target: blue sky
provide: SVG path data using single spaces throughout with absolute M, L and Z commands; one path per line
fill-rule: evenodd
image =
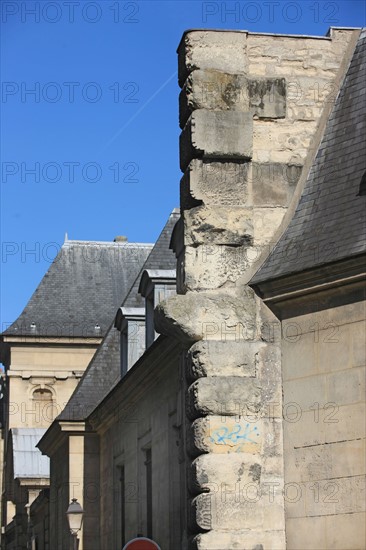
M 365 4 L 364 0 L 330 1 L 303 0 L 296 2 L 278 0 L 257 2 L 143 1 L 9 1 L 1 0 L 1 112 L 2 116 L 1 135 L 1 330 L 15 320 L 24 307 L 68 233 L 69 239 L 92 240 L 112 240 L 117 235 L 126 235 L 130 241 L 154 242 L 171 210 L 179 204 L 178 120 L 177 47 L 183 32 L 189 28 L 220 28 L 281 33 L 324 35 L 330 26 L 365 26 Z

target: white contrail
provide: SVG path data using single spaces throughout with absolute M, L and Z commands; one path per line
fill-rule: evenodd
M 103 147 L 98 154 L 102 152 L 112 144 L 117 138 L 129 125 L 146 107 L 167 85 L 177 74 L 176 70 L 153 94 L 136 112 L 135 114 L 131 116 L 128 120 L 113 136 Z

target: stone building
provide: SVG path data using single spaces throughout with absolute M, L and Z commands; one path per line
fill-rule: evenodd
M 29 508 L 29 537 L 43 549 L 69 549 L 70 539 L 64 515 L 71 497 L 79 498 L 85 516 L 79 550 L 120 550 L 127 541 L 139 535 L 151 537 L 165 550 L 185 549 L 210 550 L 297 550 L 314 549 L 362 550 L 365 538 L 365 262 L 366 258 L 365 207 L 365 30 L 333 28 L 326 37 L 271 35 L 245 32 L 192 30 L 185 33 L 178 48 L 180 95 L 180 161 L 182 170 L 180 212 L 174 211 L 158 240 L 111 314 L 109 327 L 64 410 L 54 420 L 37 445 L 50 459 L 50 489 L 41 493 Z
M 115 324 L 114 318 L 97 352 L 88 366 L 78 386 L 64 409 L 48 430 L 39 444 L 40 449 L 50 457 L 51 484 L 50 491 L 50 548 L 68 548 L 69 540 L 65 511 L 71 498 L 77 498 L 84 508 L 84 521 L 80 547 L 89 550 L 100 548 L 100 531 L 104 532 L 105 548 L 122 547 L 123 531 L 121 524 L 121 515 L 114 505 L 113 498 L 119 498 L 120 492 L 115 494 L 114 483 L 121 488 L 120 469 L 123 464 L 119 457 L 109 457 L 113 462 L 105 461 L 104 453 L 115 452 L 115 447 L 104 441 L 98 434 L 89 420 L 90 415 L 118 384 L 122 374 L 128 379 L 135 380 L 128 368 L 139 359 L 145 349 L 145 341 L 149 333 L 148 325 L 153 324 L 153 307 L 147 315 L 145 332 L 145 299 L 138 293 L 141 276 L 148 273 L 170 275 L 173 269 L 174 279 L 169 285 L 163 278 L 165 289 L 155 282 L 155 287 L 160 286 L 159 293 L 153 299 L 163 299 L 169 292 L 169 287 L 175 286 L 175 256 L 168 248 L 172 230 L 179 216 L 178 212 L 173 211 L 159 238 L 145 261 L 121 304 Z M 126 408 L 127 414 L 132 402 L 124 397 L 119 407 L 113 406 L 110 412 L 113 418 Z M 116 513 L 100 522 L 103 507 L 101 498 L 105 499 Z M 106 476 L 102 484 L 107 488 L 102 498 L 99 486 L 99 472 L 104 465 Z M 123 344 L 128 344 L 129 351 L 125 354 L 130 363 L 126 365 L 123 355 Z M 136 393 L 132 400 L 137 399 Z
M 75 389 L 83 373 L 102 340 L 114 315 L 114 311 L 129 288 L 151 249 L 151 245 L 131 243 L 116 239 L 117 242 L 65 241 L 49 269 L 18 319 L 1 334 L 0 350 L 1 360 L 5 367 L 3 382 L 1 407 L 2 415 L 1 421 L 3 452 L 0 461 L 5 463 L 2 485 L 2 527 L 6 548 L 25 548 L 28 525 L 27 507 L 37 496 L 40 489 L 49 487 L 49 460 L 41 455 L 35 445 L 55 418 L 60 413 Z

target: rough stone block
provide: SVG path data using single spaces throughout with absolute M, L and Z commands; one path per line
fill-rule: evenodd
M 239 297 L 228 292 L 218 291 L 213 292 L 205 291 L 199 293 L 189 292 L 184 295 L 173 296 L 159 304 L 155 309 L 155 329 L 160 333 L 172 336 L 183 343 L 190 345 L 195 342 L 203 339 L 214 340 L 222 339 L 224 341 L 230 338 L 236 341 L 241 340 L 254 340 L 256 333 L 255 319 L 256 315 L 256 304 L 253 291 L 248 288 L 245 297 Z
M 225 482 L 226 488 L 239 491 L 245 484 L 250 483 L 261 484 L 262 468 L 258 456 L 238 452 L 223 456 L 220 454 L 208 454 L 199 456 L 192 462 L 188 480 L 188 487 L 191 494 L 197 494 L 201 492 L 211 492 L 219 497 L 224 496 L 221 492 L 221 484 Z
M 193 158 L 200 158 L 218 160 L 250 160 L 252 156 L 253 130 L 253 119 L 251 113 L 247 112 L 227 111 L 211 111 L 204 109 L 194 111 L 186 124 L 180 136 L 180 162 L 181 170 L 184 172 Z
M 267 346 L 262 342 L 225 342 L 212 340 L 198 342 L 191 347 L 188 353 L 187 368 L 187 374 L 189 379 L 195 379 L 208 376 L 232 376 L 255 377 L 257 368 L 259 351 Z
M 241 162 L 215 162 L 193 159 L 190 163 L 181 180 L 180 189 L 180 201 L 182 209 L 188 209 L 199 205 L 203 203 L 208 206 L 221 205 L 226 205 L 245 206 L 247 203 L 247 188 L 248 170 L 251 163 Z
M 196 532 L 197 531 L 208 531 L 212 529 L 213 524 L 212 517 L 214 512 L 212 503 L 213 495 L 208 493 L 203 493 L 192 499 L 188 511 L 189 511 L 188 524 L 190 531 Z
M 218 206 L 206 207 L 200 206 L 183 212 L 184 228 L 184 242 L 186 246 L 196 246 L 202 244 L 213 244 L 220 245 L 241 246 L 246 245 L 250 246 L 253 242 L 253 233 L 252 210 L 239 207 L 232 207 Z
M 247 65 L 246 47 L 247 33 L 234 31 L 233 32 L 211 31 L 189 31 L 184 36 L 178 48 L 178 78 L 180 86 L 182 87 L 189 73 L 194 70 L 199 69 L 209 69 L 232 73 L 245 73 Z
M 225 454 L 232 453 L 240 453 L 257 454 L 261 453 L 264 434 L 263 425 L 263 421 L 259 419 L 259 415 L 247 414 L 244 413 L 244 417 L 210 416 L 196 419 L 189 427 L 187 434 L 188 449 L 191 456 L 196 456 L 201 453 Z
M 258 491 L 257 487 L 252 483 L 248 483 L 248 486 L 242 489 L 241 496 L 238 489 L 235 497 L 235 490 L 229 489 L 225 495 L 225 485 L 222 486 L 222 495 L 215 495 L 210 493 L 206 493 L 199 495 L 192 500 L 192 520 L 191 530 L 230 529 L 234 531 L 240 526 L 255 529 L 260 529 L 264 521 L 264 508 L 254 501 Z M 230 490 L 234 494 L 229 494 Z
M 180 123 L 182 129 L 192 112 L 197 109 L 206 109 L 220 111 L 225 111 L 229 110 L 238 111 L 249 111 L 249 99 L 247 91 L 247 80 L 244 74 L 232 74 L 210 69 L 204 70 L 196 70 L 190 73 L 180 94 L 179 101 Z
M 187 402 L 187 414 L 192 418 L 209 414 L 236 416 L 242 411 L 246 413 L 255 413 L 259 411 L 261 407 L 261 388 L 260 383 L 257 379 L 236 377 L 212 377 L 208 378 L 201 378 L 194 382 L 188 389 Z
M 249 79 L 243 74 L 232 74 L 211 69 L 195 70 L 190 73 L 179 96 L 180 118 L 180 125 L 182 129 L 191 114 L 195 109 L 206 109 L 220 111 L 249 111 L 258 118 L 266 118 L 273 119 L 286 117 L 286 80 L 282 78 L 263 78 Z
M 284 529 L 266 530 L 262 528 L 251 528 L 245 529 L 245 523 L 243 520 L 245 516 L 243 516 L 239 525 L 235 530 L 216 529 L 205 533 L 201 533 L 195 536 L 193 542 L 192 549 L 199 550 L 265 550 L 269 549 L 274 550 L 286 550 L 286 539 Z
M 195 457 L 203 453 L 221 454 L 244 453 L 249 455 L 260 454 L 264 469 L 267 474 L 279 477 L 283 475 L 282 446 L 282 418 L 265 417 L 266 414 L 281 414 L 281 407 L 262 407 L 257 412 L 253 412 L 252 407 L 238 404 L 236 408 L 237 416 L 211 415 L 195 419 L 187 428 L 187 448 L 189 455 Z
M 286 80 L 283 78 L 278 78 L 276 79 L 252 79 L 248 81 L 248 90 L 249 104 L 251 112 L 259 118 L 286 118 Z
M 240 278 L 247 269 L 250 262 L 249 255 L 250 247 L 246 246 L 237 246 L 209 244 L 195 246 L 187 246 L 185 250 L 185 256 L 183 265 L 184 277 L 184 291 L 191 291 L 215 289 L 222 288 L 234 288 Z M 236 338 L 240 338 L 239 334 Z

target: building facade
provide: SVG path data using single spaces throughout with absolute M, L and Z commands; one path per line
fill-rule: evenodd
M 113 312 L 108 329 L 63 411 L 53 421 L 37 445 L 50 460 L 50 488 L 39 495 L 28 510 L 33 529 L 28 535 L 41 548 L 67 550 L 71 544 L 65 514 L 70 498 L 77 498 L 84 508 L 84 521 L 79 550 L 121 550 L 126 542 L 140 535 L 154 539 L 163 550 L 187 549 L 206 550 L 297 550 L 314 549 L 362 550 L 365 538 L 365 213 L 365 103 L 365 30 L 335 28 L 325 37 L 272 35 L 232 31 L 186 31 L 178 48 L 180 95 L 180 162 L 182 171 L 180 209 L 173 212 L 156 244 L 140 266 L 133 281 Z
M 2 529 L 6 547 L 19 549 L 26 547 L 30 521 L 28 509 L 41 490 L 49 487 L 49 460 L 34 446 L 66 405 L 103 338 L 113 317 L 113 313 L 136 276 L 151 249 L 151 245 L 131 243 L 117 240 L 115 242 L 65 241 L 58 254 L 19 318 L 3 332 L 0 344 L 1 360 L 5 367 L 1 405 L 2 413 L 1 421 L 3 450 L 1 461 L 4 465 L 2 487 Z M 124 272 L 117 278 L 119 271 Z

